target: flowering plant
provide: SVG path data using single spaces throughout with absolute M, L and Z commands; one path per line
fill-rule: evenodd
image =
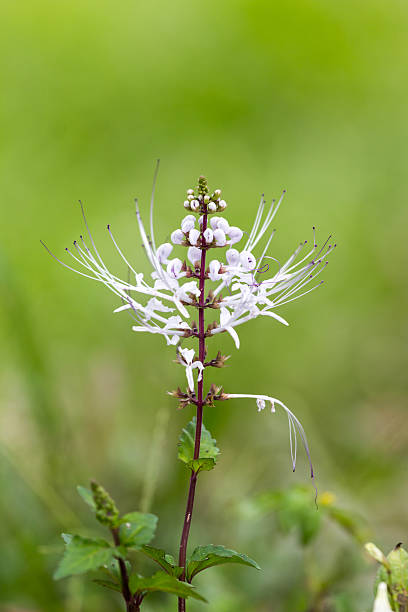
M 194 576 L 207 568 L 224 563 L 239 563 L 260 569 L 254 560 L 222 546 L 198 546 L 187 559 L 187 550 L 197 482 L 200 471 L 214 469 L 219 451 L 213 438 L 203 424 L 204 408 L 217 402 L 245 398 L 254 399 L 260 412 L 269 404 L 272 414 L 278 406 L 288 417 L 292 466 L 295 470 L 298 436 L 306 450 L 313 479 L 313 471 L 307 439 L 300 421 L 282 401 L 262 393 L 230 393 L 213 384 L 204 393 L 204 378 L 209 367 L 222 368 L 229 357 L 218 352 L 207 358 L 207 344 L 221 333 L 229 333 L 237 349 L 240 345 L 237 327 L 255 318 L 265 316 L 285 325 L 287 321 L 276 311 L 282 306 L 314 290 L 324 281 L 313 283 L 327 265 L 327 257 L 336 247 L 327 242 L 319 249 L 314 233 L 312 246 L 303 241 L 282 266 L 268 253 L 275 231 L 269 229 L 285 195 L 268 207 L 262 196 L 250 233 L 229 223 L 223 214 L 228 206 L 219 189 L 210 192 L 205 177 L 200 177 L 196 189 L 188 189 L 184 206 L 188 213 L 171 235 L 171 241 L 156 246 L 153 224 L 154 188 L 150 207 L 150 228 L 146 230 L 136 200 L 136 212 L 142 244 L 152 269 L 149 281 L 134 268 L 120 248 L 109 224 L 108 231 L 116 250 L 128 269 L 129 280 L 120 279 L 107 268 L 95 244 L 81 205 L 88 238 L 73 242 L 74 249 L 65 249 L 75 262 L 71 266 L 58 259 L 65 267 L 104 285 L 114 293 L 120 302 L 114 312 L 128 311 L 133 321 L 132 331 L 162 335 L 168 346 L 176 348 L 177 362 L 185 368 L 187 386 L 171 392 L 183 409 L 191 405 L 197 413 L 180 436 L 178 457 L 190 470 L 189 489 L 177 561 L 164 551 L 150 546 L 158 519 L 154 515 L 135 512 L 121 516 L 109 494 L 98 484 L 92 483 L 91 490 L 79 488 L 79 492 L 96 513 L 96 518 L 111 531 L 113 543 L 65 534 L 66 551 L 56 573 L 56 578 L 93 570 L 101 570 L 107 576 L 97 579 L 101 585 L 122 592 L 128 612 L 139 610 L 144 598 L 152 591 L 165 591 L 177 595 L 179 612 L 186 610 L 186 597 L 204 598 L 191 585 Z M 134 572 L 134 552 L 143 554 L 157 562 L 162 569 L 148 579 Z M 205 312 L 211 312 L 216 318 L 206 325 Z M 183 345 L 192 340 L 198 342 L 198 349 Z M 278 268 L 273 272 L 269 260 Z

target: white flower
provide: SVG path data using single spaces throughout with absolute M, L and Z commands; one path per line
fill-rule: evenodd
M 167 274 L 171 277 L 169 278 L 177 279 L 182 278 L 180 277 L 184 274 L 181 272 L 182 264 L 182 263 L 180 259 L 176 258 L 168 262 L 167 267 Z
M 183 232 L 181 229 L 177 229 L 173 231 L 171 235 L 171 240 L 175 245 L 179 245 L 183 242 L 185 237 Z
M 217 207 L 215 203 L 211 202 L 208 205 L 208 211 L 211 213 L 216 211 L 217 209 Z
M 197 245 L 198 240 L 200 236 L 200 231 L 197 229 L 194 228 L 190 230 L 188 236 L 190 244 L 194 246 Z
M 199 248 L 195 247 L 189 247 L 188 250 L 187 255 L 190 262 L 191 262 L 194 266 L 196 262 L 200 262 L 201 258 L 201 251 Z
M 233 248 L 231 248 L 226 251 L 226 257 L 227 261 L 230 266 L 236 266 L 239 264 L 240 260 L 240 254 L 238 250 Z
M 216 189 L 214 192 L 214 196 L 215 198 L 219 198 L 221 195 L 221 191 L 220 189 Z
M 181 229 L 185 234 L 189 233 L 190 230 L 194 228 L 195 224 L 195 217 L 191 215 L 187 215 L 182 221 L 181 225 Z
M 229 236 L 229 242 L 231 245 L 236 243 L 240 241 L 243 237 L 243 233 L 241 229 L 237 227 L 233 226 L 234 227 L 230 227 L 228 232 L 227 232 Z
M 168 258 L 173 249 L 173 246 L 169 243 L 164 243 L 157 248 L 157 257 L 159 262 L 162 263 L 166 263 L 168 260 Z
M 216 245 L 220 247 L 225 246 L 226 242 L 226 236 L 224 231 L 218 228 L 214 230 L 214 239 L 216 243 Z
M 207 245 L 211 244 L 213 242 L 214 236 L 213 232 L 211 228 L 207 228 L 204 232 L 203 234 L 205 241 Z
M 223 210 L 226 208 L 227 204 L 225 200 L 220 200 L 219 203 L 219 207 L 222 211 Z
M 279 400 L 270 396 L 254 394 L 231 394 L 226 394 L 226 399 L 239 399 L 246 398 L 255 399 L 259 412 L 263 411 L 267 402 L 270 404 L 271 412 L 274 413 L 276 404 L 284 409 L 288 419 L 289 427 L 290 449 L 291 451 L 292 467 L 295 472 L 297 455 L 297 436 L 299 436 L 304 447 L 308 458 L 311 477 L 314 478 L 314 473 L 308 443 L 304 429 L 300 422 L 290 409 L 285 404 Z
M 219 269 L 220 271 L 221 266 L 220 262 L 217 260 L 212 260 L 209 265 L 209 273 L 208 275 L 211 281 L 216 281 L 222 278 L 222 275 L 219 274 Z
M 218 221 L 222 218 L 215 216 L 210 219 L 210 225 L 213 230 L 216 230 L 217 228 Z
M 190 208 L 190 204 L 189 200 L 185 200 L 183 204 L 184 206 L 184 208 L 188 209 Z
M 199 369 L 198 381 L 202 381 L 202 375 L 204 368 L 204 366 L 202 362 L 198 360 L 194 361 L 195 351 L 194 349 L 189 349 L 185 348 L 179 350 L 179 354 L 180 354 L 184 363 L 186 370 L 186 375 L 188 383 L 189 389 L 194 392 L 194 381 L 193 374 L 192 370 L 196 368 Z
M 380 582 L 377 589 L 377 592 L 374 604 L 373 612 L 393 612 L 389 602 L 387 584 L 384 582 Z
M 219 229 L 223 230 L 225 234 L 228 234 L 230 229 L 230 227 L 228 221 L 224 218 L 219 218 L 218 222 L 217 223 L 217 229 Z
M 194 195 L 194 190 L 190 188 L 190 189 L 187 190 L 187 195 Z
M 198 200 L 192 200 L 191 203 L 190 208 L 191 206 L 191 210 L 196 211 L 198 210 L 200 205 Z
M 256 259 L 253 254 L 249 251 L 242 251 L 240 255 L 240 262 L 244 270 L 246 270 L 251 271 L 255 269 L 256 265 Z

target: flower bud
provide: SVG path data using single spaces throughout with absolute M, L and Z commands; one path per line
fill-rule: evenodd
M 170 254 L 173 250 L 173 246 L 169 243 L 162 243 L 157 249 L 157 257 L 160 263 L 166 263 Z
M 229 224 L 227 220 L 221 217 L 217 223 L 217 228 L 222 229 L 227 235 L 229 232 L 230 228 Z
M 241 240 L 243 235 L 243 231 L 239 228 L 235 226 L 229 228 L 228 234 L 230 239 L 230 243 L 231 245 L 236 243 L 240 241 Z
M 240 254 L 238 250 L 233 248 L 231 248 L 226 251 L 226 257 L 228 264 L 232 266 L 236 266 L 239 264 L 240 260 Z
M 181 229 L 177 229 L 171 233 L 171 240 L 173 243 L 178 245 L 182 243 L 184 239 L 184 235 Z
M 245 270 L 251 271 L 251 270 L 255 269 L 256 265 L 256 259 L 253 254 L 249 251 L 242 251 L 240 255 L 240 262 L 242 266 Z
M 225 200 L 220 200 L 218 205 L 220 210 L 225 210 L 226 206 L 227 208 L 227 202 L 226 204 Z
M 214 202 L 210 202 L 208 205 L 208 212 L 210 212 L 211 213 L 216 211 L 217 209 L 217 207 L 215 203 Z
M 190 202 L 187 200 L 184 201 L 184 206 L 186 209 L 190 208 Z
M 193 246 L 188 248 L 187 256 L 190 262 L 191 262 L 194 266 L 196 262 L 200 262 L 201 260 L 201 250 L 198 248 Z
M 226 236 L 224 231 L 220 229 L 216 228 L 214 232 L 214 238 L 216 242 L 216 245 L 220 247 L 225 246 L 226 242 Z
M 215 217 L 217 216 L 210 218 L 210 223 L 211 227 L 213 230 L 217 229 L 217 224 L 220 219 L 220 217 Z
M 214 192 L 214 196 L 217 200 L 221 195 L 221 191 L 220 189 L 216 189 Z
M 180 277 L 180 275 L 182 267 L 182 261 L 178 258 L 176 258 L 168 262 L 167 267 L 167 272 L 170 277 L 176 279 Z
M 192 215 L 188 215 L 182 220 L 181 227 L 182 232 L 187 233 L 195 226 L 195 219 Z
M 199 209 L 200 205 L 198 200 L 192 200 L 190 205 L 191 209 L 191 210 L 196 211 Z
M 203 235 L 207 245 L 212 243 L 214 238 L 213 231 L 211 228 L 207 228 L 204 232 Z
M 187 195 L 194 195 L 194 190 L 190 188 L 190 189 L 187 190 Z
M 198 224 L 201 226 L 203 222 L 204 217 L 203 215 L 199 217 L 198 220 Z
M 194 201 L 194 197 L 193 193 L 195 192 L 193 192 L 187 196 L 187 200 L 191 202 L 193 199 Z
M 205 195 L 204 198 L 204 203 L 207 204 L 210 202 L 210 197 L 209 195 Z
M 197 229 L 194 228 L 189 231 L 189 235 L 188 236 L 190 244 L 194 246 L 197 245 L 198 240 L 200 236 L 200 231 Z

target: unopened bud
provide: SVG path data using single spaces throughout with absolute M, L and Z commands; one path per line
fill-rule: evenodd
M 190 208 L 190 202 L 187 200 L 185 200 L 183 205 L 185 205 L 183 206 L 187 209 Z
M 194 195 L 194 190 L 190 188 L 190 189 L 187 190 L 187 195 Z
M 175 244 L 179 245 L 180 243 L 181 245 L 184 240 L 184 235 L 181 229 L 177 229 L 171 233 L 171 241 Z
M 213 231 L 211 228 L 207 228 L 204 232 L 203 235 L 205 240 L 207 244 L 211 244 L 213 242 L 214 236 Z
M 190 205 L 191 209 L 191 210 L 195 211 L 199 210 L 199 207 L 200 205 L 198 200 L 192 200 Z
M 221 191 L 220 189 L 216 189 L 214 192 L 214 194 L 213 194 L 216 199 L 218 199 L 221 195 Z
M 217 208 L 216 204 L 214 202 L 210 202 L 208 205 L 208 212 L 213 213 L 211 212 L 216 212 Z
M 226 236 L 224 231 L 220 229 L 217 228 L 214 232 L 214 237 L 217 246 L 221 247 L 225 246 L 226 242 Z
M 220 210 L 225 210 L 226 206 L 227 208 L 227 202 L 226 204 L 225 200 L 220 200 L 219 204 L 218 205 Z
M 207 204 L 210 202 L 210 197 L 208 194 L 204 196 L 204 203 Z
M 194 246 L 197 245 L 198 240 L 200 236 L 200 231 L 197 229 L 194 228 L 189 231 L 189 235 L 188 236 L 190 244 Z

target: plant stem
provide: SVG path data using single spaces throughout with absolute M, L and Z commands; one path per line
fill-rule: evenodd
M 200 293 L 198 306 L 199 312 L 199 361 L 204 364 L 205 356 L 205 319 L 204 315 L 205 301 L 205 278 L 206 256 L 205 240 L 203 234 L 207 227 L 207 210 L 205 206 L 201 231 L 202 248 L 201 257 L 199 285 Z M 191 475 L 186 509 L 179 551 L 179 566 L 183 568 L 183 572 L 179 579 L 185 581 L 185 572 L 187 548 L 195 497 L 195 493 L 198 473 L 193 471 Z M 203 384 L 204 382 L 203 377 L 197 384 L 197 402 L 196 425 L 194 452 L 194 459 L 199 459 L 203 416 Z M 186 608 L 186 601 L 182 598 L 178 598 L 178 608 L 179 612 L 185 612 Z
M 126 565 L 123 559 L 119 558 L 118 560 L 121 577 L 122 594 L 127 606 L 127 612 L 136 612 L 139 610 L 139 606 L 135 607 L 132 601 L 132 595 L 129 588 L 129 580 Z M 119 530 L 120 529 L 116 528 L 111 529 L 111 530 L 115 546 L 120 546 Z

